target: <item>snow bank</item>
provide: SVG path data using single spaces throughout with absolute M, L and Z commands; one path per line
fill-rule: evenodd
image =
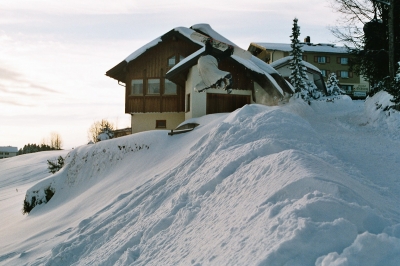
M 212 115 L 189 121 L 201 124 L 189 133 L 169 137 L 166 131 L 150 131 L 77 148 L 69 153 L 63 170 L 32 187 L 28 192 L 52 184 L 57 191 L 47 204 L 38 205 L 26 218 L 10 226 L 6 232 L 0 229 L 0 234 L 8 242 L 0 245 L 0 262 L 9 265 L 33 264 L 54 265 L 329 265 L 392 265 L 399 260 L 400 223 L 398 171 L 400 163 L 395 156 L 388 158 L 381 153 L 398 154 L 399 143 L 391 139 L 374 139 L 383 136 L 374 128 L 361 125 L 363 101 L 354 102 L 345 97 L 330 102 L 312 102 L 311 106 L 298 99 L 292 99 L 289 103 L 279 107 L 268 107 L 260 105 L 247 105 L 229 114 Z M 384 168 L 380 169 L 369 162 L 381 163 L 381 159 L 388 161 Z
M 390 100 L 394 97 L 385 91 L 380 91 L 372 97 L 366 98 L 365 109 L 365 114 L 368 119 L 367 123 L 377 128 L 382 128 L 389 135 L 394 138 L 399 139 L 400 135 L 398 133 L 400 129 L 400 112 L 393 109 L 388 110 L 393 104 Z

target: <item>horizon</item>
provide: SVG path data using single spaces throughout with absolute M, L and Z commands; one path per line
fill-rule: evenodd
M 84 2 L 74 1 L 53 3 L 48 0 L 34 1 L 24 0 L 0 5 L 0 46 L 2 56 L 0 60 L 0 106 L 3 111 L 0 115 L 0 123 L 2 127 L 0 138 L 0 146 L 13 146 L 19 149 L 29 143 L 39 144 L 53 132 L 57 132 L 63 140 L 63 149 L 70 149 L 88 143 L 87 131 L 94 122 L 106 118 L 118 128 L 130 127 L 130 115 L 124 113 L 124 91 L 115 80 L 105 76 L 106 71 L 112 68 L 133 52 L 149 42 L 176 27 L 182 26 L 187 27 L 200 23 L 206 23 L 223 36 L 245 49 L 253 42 L 290 43 L 290 38 L 293 19 L 298 17 L 301 34 L 300 40 L 309 35 L 313 43 L 334 43 L 335 39 L 327 27 L 334 25 L 338 17 L 329 6 L 329 1 L 312 0 L 306 5 L 295 0 L 265 2 L 260 0 L 254 0 L 244 3 L 237 1 L 221 1 L 217 3 L 205 0 L 201 3 L 177 1 L 144 3 L 121 0 L 111 3 L 100 3 L 90 0 Z

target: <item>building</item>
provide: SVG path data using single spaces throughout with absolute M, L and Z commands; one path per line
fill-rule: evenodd
M 273 105 L 286 96 L 293 93 L 293 87 L 273 68 L 261 60 L 251 55 L 248 60 L 234 55 L 220 62 L 219 69 L 232 73 L 233 79 L 233 90 L 231 94 L 227 94 L 225 90 L 219 89 L 209 89 L 201 93 L 194 92 L 193 88 L 200 80 L 197 67 L 197 59 L 205 53 L 204 44 L 190 37 L 192 33 L 197 32 L 237 47 L 236 45 L 216 32 L 208 24 L 198 24 L 189 28 L 183 27 L 177 27 L 150 42 L 134 52 L 118 64 L 106 72 L 106 75 L 116 80 L 125 87 L 125 113 L 130 114 L 132 133 L 155 129 L 174 129 L 185 120 L 194 117 L 198 117 L 208 114 L 224 112 L 231 112 L 247 104 L 258 103 Z
M 323 76 L 320 70 L 316 67 L 308 62 L 302 61 L 302 64 L 305 68 L 305 72 L 307 76 L 309 81 L 313 82 L 316 86 L 318 90 L 326 94 L 327 94 L 326 84 Z M 293 57 L 292 56 L 289 56 L 276 60 L 270 64 L 273 68 L 277 70 L 288 82 L 292 71 L 290 68 L 290 61 L 291 61 Z
M 18 149 L 17 147 L 7 146 L 0 146 L 0 159 L 12 157 L 17 155 L 18 151 Z
M 349 70 L 349 55 L 345 47 L 337 47 L 333 44 L 314 44 L 310 42 L 310 38 L 308 36 L 302 46 L 303 54 L 303 61 L 310 63 L 320 70 L 325 82 L 326 82 L 330 73 L 335 73 L 339 81 L 339 85 L 346 93 L 355 98 L 365 98 L 369 89 L 369 83 L 361 76 L 359 76 Z M 260 43 L 252 42 L 248 49 L 253 55 L 268 63 L 271 63 L 288 56 L 292 49 L 290 44 L 276 43 Z

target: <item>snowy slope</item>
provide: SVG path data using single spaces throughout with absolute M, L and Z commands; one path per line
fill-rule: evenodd
M 211 115 L 195 120 L 201 125 L 187 134 L 168 136 L 166 131 L 151 131 L 77 148 L 68 154 L 66 167 L 54 175 L 47 174 L 45 161 L 56 154 L 27 155 L 0 161 L 0 196 L 6 191 L 8 196 L 0 201 L 1 217 L 9 217 L 0 229 L 0 265 L 9 265 L 397 265 L 400 260 L 400 190 L 399 174 L 400 164 L 399 113 L 391 113 L 389 121 L 385 112 L 376 107 L 385 96 L 366 101 L 352 101 L 345 96 L 332 102 L 314 102 L 310 106 L 298 100 L 281 107 L 269 107 L 258 105 L 248 105 L 232 113 Z M 28 195 L 50 185 L 57 191 L 47 204 L 38 205 L 27 217 L 19 213 L 26 190 Z

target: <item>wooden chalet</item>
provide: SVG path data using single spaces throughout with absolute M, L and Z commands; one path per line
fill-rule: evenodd
M 220 62 L 219 69 L 232 73 L 233 79 L 233 93 L 227 94 L 225 90 L 210 89 L 205 92 L 199 93 L 193 91 L 194 85 L 201 81 L 197 69 L 197 59 L 205 52 L 203 43 L 191 39 L 190 34 L 195 31 L 234 45 L 211 29 L 208 24 L 198 24 L 189 28 L 181 27 L 175 28 L 144 46 L 133 53 L 124 60 L 106 72 L 106 75 L 125 85 L 125 113 L 131 114 L 132 133 L 155 129 L 173 129 L 187 119 L 214 113 L 231 112 L 247 104 L 258 102 L 257 98 L 265 98 L 265 94 L 272 99 L 282 98 L 285 93 L 293 93 L 292 87 L 272 68 L 257 58 L 252 58 L 252 62 L 243 62 L 243 59 L 231 57 Z M 264 64 L 261 68 L 259 64 Z

